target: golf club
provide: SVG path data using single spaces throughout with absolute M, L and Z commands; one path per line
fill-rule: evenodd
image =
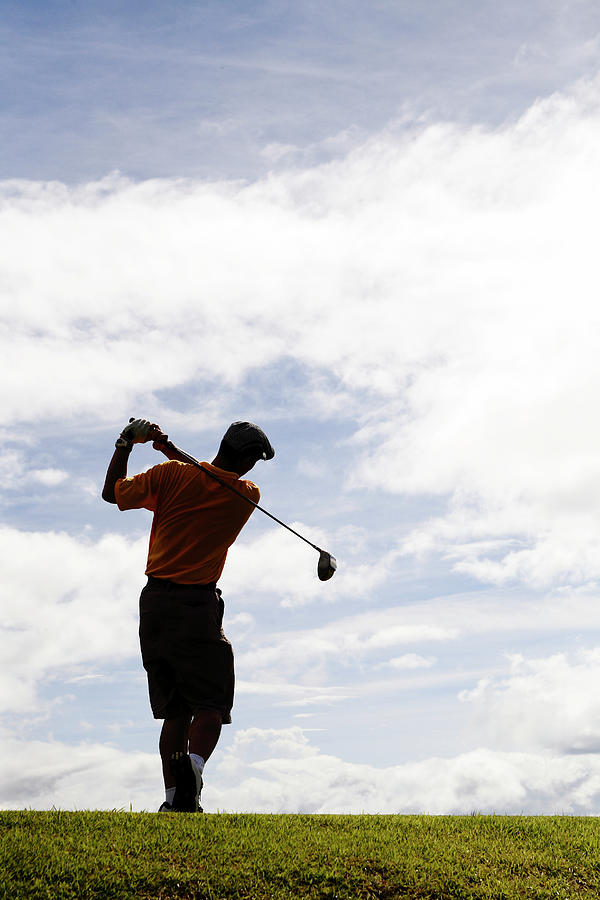
M 327 581 L 332 577 L 338 567 L 335 557 L 323 550 L 255 502 L 250 499 L 207 469 L 196 459 L 170 442 L 169 442 L 175 451 L 188 463 L 198 468 L 221 485 L 236 494 L 254 507 L 259 510 L 306 543 L 319 553 L 319 559 L 317 567 L 317 574 L 320 581 Z M 130 421 L 134 421 L 133 416 Z

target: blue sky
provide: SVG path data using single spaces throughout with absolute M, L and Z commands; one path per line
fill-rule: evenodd
M 241 418 L 259 422 L 276 448 L 276 458 L 254 470 L 266 507 L 338 557 L 340 571 L 326 585 L 316 580 L 316 553 L 256 513 L 231 552 L 223 579 L 227 632 L 235 647 L 238 685 L 234 719 L 206 769 L 206 809 L 329 812 L 599 812 L 600 711 L 593 687 L 600 667 L 598 428 L 593 412 L 600 387 L 595 229 L 600 133 L 598 62 L 600 15 L 595 4 L 275 3 L 244 4 L 4 4 L 0 176 L 2 339 L 2 632 L 0 803 L 7 808 L 156 808 L 162 798 L 156 724 L 151 718 L 137 645 L 137 612 L 150 519 L 144 511 L 121 514 L 98 498 L 115 437 L 132 414 L 158 421 L 178 445 L 210 460 L 228 423 Z M 146 446 L 131 457 L 131 472 L 160 460 Z
M 211 179 L 257 177 L 272 168 L 274 146 L 295 148 L 299 162 L 318 162 L 395 121 L 405 125 L 421 117 L 496 124 L 519 115 L 534 99 L 594 70 L 599 13 L 592 3 L 527 3 L 374 2 L 367 4 L 337 0 L 326 3 L 213 3 L 4 3 L 0 34 L 4 43 L 2 68 L 5 102 L 1 121 L 11 141 L 2 142 L 5 177 L 29 177 L 74 182 L 99 178 L 116 168 L 135 178 L 182 175 Z

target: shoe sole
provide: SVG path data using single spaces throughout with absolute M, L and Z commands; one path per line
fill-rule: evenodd
M 182 752 L 172 754 L 170 761 L 170 770 L 176 781 L 175 793 L 172 804 L 173 811 L 184 812 L 203 812 L 198 803 L 196 780 L 190 756 Z

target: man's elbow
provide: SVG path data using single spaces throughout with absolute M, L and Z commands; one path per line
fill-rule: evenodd
M 111 489 L 105 486 L 102 492 L 102 499 L 107 502 L 112 504 L 116 504 L 117 502 L 114 491 L 114 489 Z

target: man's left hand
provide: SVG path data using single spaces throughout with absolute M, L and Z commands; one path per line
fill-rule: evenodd
M 134 419 L 127 424 L 121 433 L 118 445 L 132 444 L 139 443 L 144 443 L 151 439 L 153 429 L 160 431 L 159 427 L 150 423 L 148 420 L 140 419 Z

